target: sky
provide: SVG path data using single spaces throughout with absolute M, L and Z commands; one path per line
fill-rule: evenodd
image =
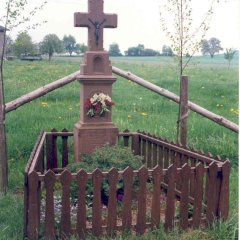
M 119 46 L 122 53 L 130 47 L 142 44 L 147 48 L 151 48 L 155 50 L 161 51 L 163 44 L 171 45 L 165 33 L 161 28 L 160 17 L 160 11 L 163 11 L 163 5 L 168 0 L 104 0 L 104 13 L 116 13 L 118 16 L 118 27 L 115 29 L 104 29 L 104 47 L 107 51 L 110 44 L 116 42 Z M 34 42 L 40 42 L 46 34 L 54 33 L 58 35 L 61 40 L 64 35 L 73 35 L 78 43 L 83 43 L 87 44 L 87 28 L 75 28 L 73 25 L 73 18 L 74 12 L 87 12 L 87 0 L 49 0 L 42 11 L 41 11 L 30 20 L 33 22 L 40 22 L 46 19 L 46 23 L 34 30 L 29 31 Z M 219 39 L 223 48 L 239 48 L 240 38 L 240 0 L 221 0 L 215 7 L 213 15 L 210 24 L 210 28 L 205 38 L 215 37 Z M 198 26 L 200 20 L 204 18 L 206 12 L 210 4 L 211 0 L 192 0 L 193 8 L 193 26 Z M 41 0 L 28 0 L 30 9 L 41 2 Z M 17 32 L 16 30 L 11 33 L 13 38 L 16 36 Z M 166 15 L 166 21 L 169 22 L 171 17 Z M 5 0 L 0 0 L 1 3 Z

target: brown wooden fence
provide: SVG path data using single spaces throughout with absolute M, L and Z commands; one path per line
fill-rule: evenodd
M 54 235 L 67 236 L 74 234 L 83 240 L 88 232 L 97 236 L 104 235 L 112 236 L 126 230 L 130 230 L 139 235 L 144 233 L 148 229 L 158 228 L 162 223 L 165 229 L 169 230 L 176 226 L 182 229 L 190 227 L 197 228 L 218 218 L 226 219 L 228 215 L 229 197 L 229 184 L 230 164 L 229 160 L 221 161 L 218 156 L 215 160 L 209 153 L 208 157 L 201 152 L 188 149 L 142 132 L 131 133 L 127 131 L 119 134 L 119 140 L 123 142 L 124 146 L 130 146 L 135 153 L 144 156 L 145 165 L 136 171 L 128 167 L 122 171 L 113 168 L 108 172 L 103 172 L 97 169 L 91 173 L 87 173 L 83 169 L 76 173 L 71 173 L 65 168 L 71 159 L 72 148 L 69 142 L 73 134 L 66 131 L 58 132 L 54 129 L 51 133 L 42 132 L 36 143 L 25 170 L 25 193 L 24 204 L 25 208 L 24 235 L 30 239 L 38 239 L 40 235 L 47 239 L 53 239 Z M 102 182 L 108 185 L 108 203 L 104 205 L 102 198 Z M 86 190 L 87 183 L 93 185 L 93 194 L 90 199 Z M 71 198 L 74 182 L 77 187 L 77 196 L 75 200 Z M 119 183 L 122 183 L 122 199 L 117 195 Z

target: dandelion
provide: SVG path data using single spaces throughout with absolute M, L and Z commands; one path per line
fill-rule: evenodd
M 216 106 L 219 107 L 221 105 L 217 104 Z
M 72 110 L 72 107 L 69 107 L 69 110 Z
M 47 107 L 48 105 L 48 103 L 46 102 L 41 102 L 41 104 L 43 107 Z
M 132 118 L 132 116 L 130 115 L 128 115 L 128 118 Z
M 147 116 L 148 114 L 144 112 L 139 113 L 143 116 Z
M 62 119 L 61 115 L 60 117 L 59 115 L 58 119 Z
M 232 112 L 234 112 L 234 109 L 232 108 L 229 110 Z

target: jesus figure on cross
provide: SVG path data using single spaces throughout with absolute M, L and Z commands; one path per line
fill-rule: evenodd
M 98 21 L 93 22 L 90 18 L 89 20 L 93 25 L 95 28 L 95 36 L 96 44 L 97 46 L 99 42 L 100 30 L 100 29 L 102 25 L 106 20 L 105 18 L 100 24 Z

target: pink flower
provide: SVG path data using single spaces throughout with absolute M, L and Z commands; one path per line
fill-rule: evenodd
M 95 110 L 98 114 L 101 110 L 101 104 L 98 102 L 94 107 Z
M 106 106 L 110 107 L 114 105 L 116 103 L 112 102 L 111 102 L 107 100 L 105 100 L 105 102 Z

